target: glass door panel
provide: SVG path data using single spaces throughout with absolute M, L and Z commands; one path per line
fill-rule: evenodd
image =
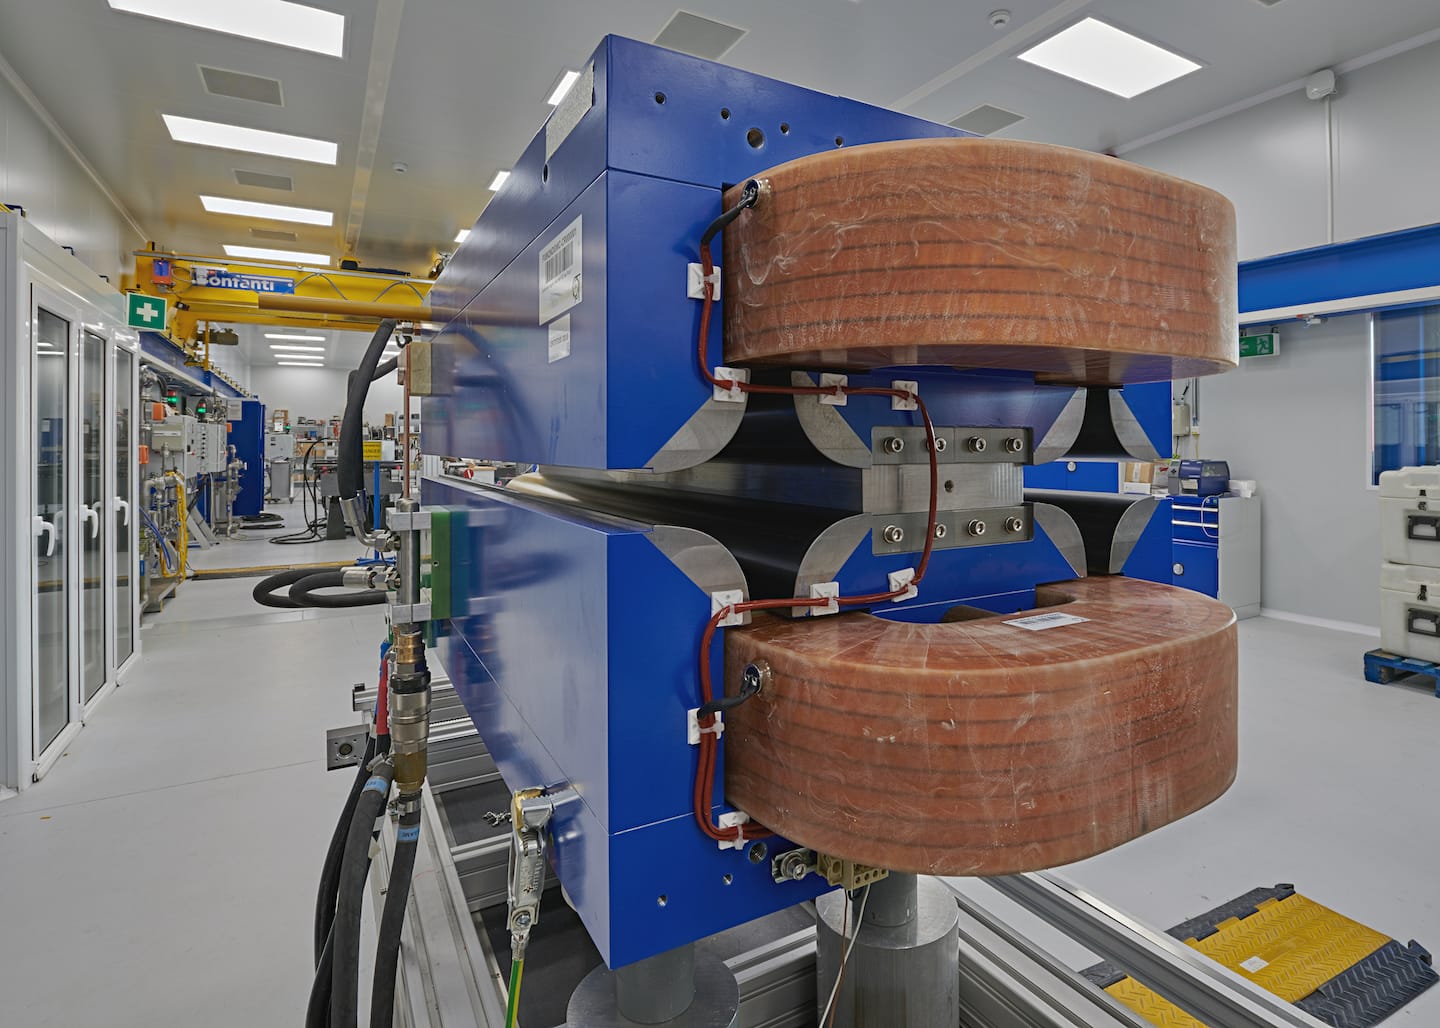
M 114 442 L 115 472 L 115 518 L 114 523 L 116 561 L 115 602 L 116 636 L 115 664 L 118 668 L 134 653 L 134 611 L 137 580 L 131 536 L 131 524 L 134 483 L 132 432 L 135 385 L 135 356 L 126 350 L 117 348 L 115 393 L 116 399 L 116 420 Z
M 87 702 L 104 686 L 107 676 L 106 643 L 108 634 L 106 620 L 107 583 L 105 561 L 110 532 L 105 484 L 108 450 L 105 444 L 105 403 L 107 339 L 87 330 L 81 333 L 81 451 L 82 467 L 79 529 L 81 549 L 81 676 L 83 699 Z
M 34 664 L 34 753 L 37 758 L 71 721 L 69 667 L 69 605 L 70 579 L 66 540 L 68 395 L 70 378 L 69 321 L 37 306 L 34 323 L 34 452 L 36 459 L 34 526 L 35 649 Z

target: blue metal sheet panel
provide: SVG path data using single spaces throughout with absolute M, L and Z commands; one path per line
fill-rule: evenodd
M 1165 499 L 1160 502 L 1122 569 L 1124 576 L 1165 584 L 1172 584 L 1172 545 L 1171 500 Z
M 606 169 L 622 170 L 717 190 L 789 160 L 836 147 L 838 138 L 846 145 L 910 138 L 966 136 L 956 129 L 612 35 L 594 51 L 594 104 L 548 160 L 544 128 L 530 143 L 430 294 L 432 305 L 443 311 L 460 310 Z M 752 127 L 764 133 L 763 144 L 752 147 L 749 136 Z
M 1173 454 L 1174 440 L 1171 434 L 1172 426 L 1172 391 L 1170 381 L 1122 387 L 1122 395 L 1161 458 L 1167 459 Z
M 1024 468 L 1024 483 L 1027 488 L 1069 490 L 1116 493 L 1119 487 L 1119 467 L 1116 462 L 1098 461 L 1060 461 Z
M 1239 266 L 1239 307 L 1242 325 L 1245 321 L 1244 313 L 1440 285 L 1440 224 L 1436 224 L 1243 262 Z

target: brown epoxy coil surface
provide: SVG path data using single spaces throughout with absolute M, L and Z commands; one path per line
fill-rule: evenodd
M 1033 371 L 1047 380 L 1096 385 L 1165 380 L 1224 371 L 1237 365 L 1235 215 L 1230 201 L 1210 189 L 1116 159 L 1052 145 L 999 140 L 941 139 L 872 144 L 813 155 L 763 172 L 770 189 L 724 232 L 725 357 L 727 364 L 763 363 L 848 368 L 930 365 Z M 740 200 L 738 187 L 725 194 L 727 207 Z
M 1037 632 L 1006 624 L 1026 614 L 940 624 L 895 623 L 863 613 L 788 620 L 758 613 L 751 627 L 726 631 L 726 690 L 734 694 L 743 666 L 759 659 L 770 663 L 774 680 L 760 694 L 725 715 L 725 800 L 788 839 L 825 853 L 893 870 L 936 874 L 995 875 L 1052 867 L 1097 854 L 1193 812 L 1222 794 L 1234 778 L 1237 755 L 1237 660 L 1235 618 L 1230 608 L 1195 592 L 1118 577 L 1081 580 L 1039 590 L 1044 609 L 1089 619 Z

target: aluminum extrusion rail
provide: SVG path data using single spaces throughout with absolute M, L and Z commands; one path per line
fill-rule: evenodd
M 1102 957 L 1121 966 L 1136 979 L 1205 1023 L 1235 1028 L 1276 1028 L 1325 1028 L 1323 1023 L 1286 1001 L 1263 990 L 1181 942 L 1112 907 L 1055 873 L 1041 873 L 985 879 L 988 885 Z

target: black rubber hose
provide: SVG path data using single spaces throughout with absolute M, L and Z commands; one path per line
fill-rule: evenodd
M 381 364 L 376 368 L 371 381 L 378 381 L 398 369 L 398 358 L 393 358 Z
M 338 444 L 337 462 L 338 494 L 342 500 L 358 497 L 362 487 L 363 471 L 361 445 L 364 406 L 370 383 L 373 379 L 385 346 L 397 326 L 397 321 L 387 318 L 379 324 L 352 380 L 353 386 L 349 389 Z
M 281 609 L 296 609 L 306 607 L 306 603 L 296 601 L 285 596 L 275 595 L 276 590 L 292 586 L 306 578 L 316 575 L 317 571 L 313 568 L 291 568 L 263 579 L 253 588 L 252 597 L 257 603 L 269 607 Z
M 396 846 L 378 935 L 371 1003 L 371 1028 L 393 1028 L 397 969 L 403 923 L 418 846 L 420 827 L 419 809 L 402 815 L 398 825 Z
M 331 931 L 327 932 L 322 948 L 307 1005 L 305 1023 L 305 1028 L 328 1028 L 333 971 L 333 926 Z
M 348 608 L 385 603 L 387 599 L 386 592 L 375 590 L 350 590 L 337 594 L 325 594 L 317 591 L 325 589 L 345 588 L 343 571 L 322 571 L 297 580 L 290 587 L 288 595 L 294 606 L 324 608 Z
M 334 930 L 332 984 L 330 1003 L 330 1028 L 358 1028 L 358 993 L 359 957 L 363 895 L 370 862 L 371 834 L 375 821 L 384 810 L 394 772 L 393 766 L 387 761 L 378 764 L 362 789 L 347 835 L 341 867 Z
M 373 736 L 367 738 L 366 748 L 332 835 L 323 865 L 316 901 L 314 928 L 315 961 L 317 968 L 333 926 L 341 860 L 347 835 L 362 788 L 369 777 L 368 766 L 375 755 L 376 743 Z

